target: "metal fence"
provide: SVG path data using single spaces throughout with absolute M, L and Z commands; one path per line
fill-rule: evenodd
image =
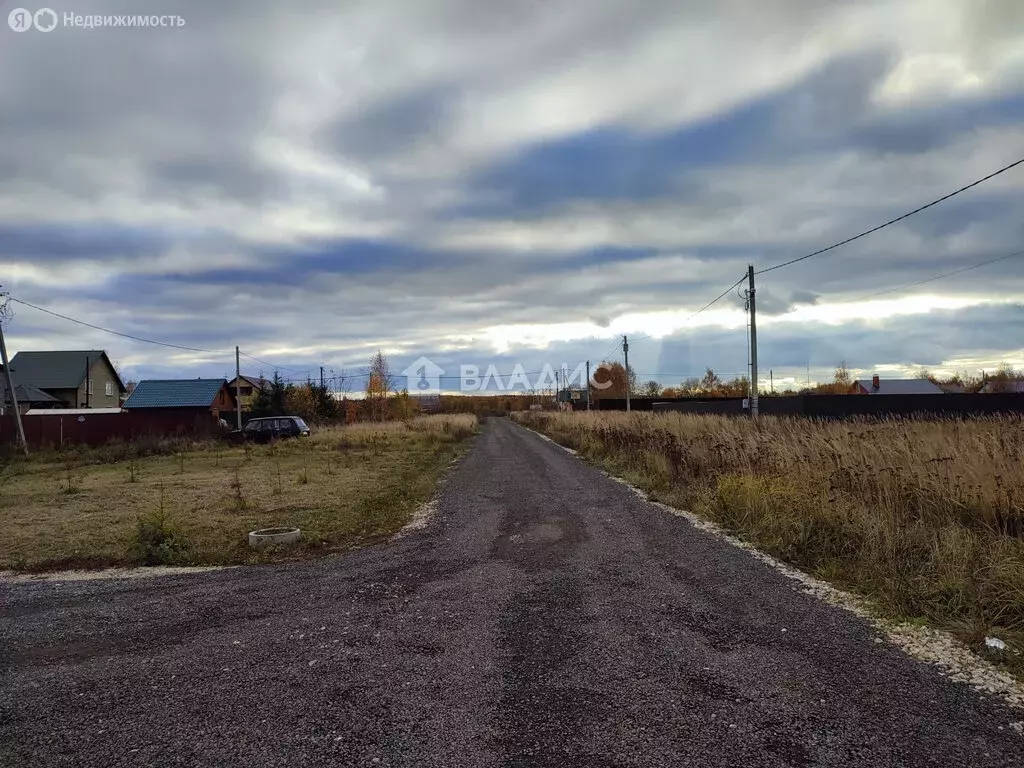
M 826 419 L 837 419 L 855 417 L 924 416 L 976 416 L 1006 414 L 1024 414 L 1024 393 L 998 393 L 992 394 L 863 395 L 822 395 L 768 396 L 759 398 L 759 413 L 766 415 L 787 415 Z M 637 408 L 633 401 L 630 406 L 637 410 L 669 411 L 700 414 L 744 415 L 750 412 L 744 406 L 744 398 L 723 398 L 719 399 L 651 400 L 647 408 Z M 614 410 L 624 410 L 624 400 L 623 406 Z M 618 401 L 604 401 L 612 404 Z
M 61 446 L 71 444 L 101 445 L 114 440 L 130 440 L 142 437 L 184 437 L 205 438 L 216 432 L 217 424 L 208 413 L 197 414 L 193 411 L 178 413 L 163 411 L 158 413 L 128 412 L 108 414 L 23 415 L 22 420 L 29 447 Z M 17 428 L 13 414 L 0 416 L 0 445 L 15 445 L 17 440 Z

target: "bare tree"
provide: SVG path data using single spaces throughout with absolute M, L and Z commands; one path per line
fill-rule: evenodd
M 852 376 L 846 364 L 845 360 L 841 360 L 839 365 L 835 370 L 833 383 L 837 389 L 843 388 L 848 389 L 853 384 Z
M 351 390 L 351 379 L 347 374 L 345 368 L 339 369 L 331 369 L 332 388 L 334 392 L 343 393 L 349 393 Z
M 716 391 L 721 385 L 721 380 L 711 367 L 707 368 L 704 376 L 701 380 L 700 385 L 701 390 L 708 393 Z

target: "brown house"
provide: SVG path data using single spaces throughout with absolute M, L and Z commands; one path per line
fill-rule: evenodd
M 17 353 L 9 362 L 17 393 L 23 385 L 37 390 L 59 400 L 63 408 L 119 408 L 125 387 L 105 351 L 99 350 L 82 351 L 25 351 Z
M 164 412 L 172 412 L 179 415 L 191 412 L 197 416 L 212 419 L 231 419 L 236 407 L 235 398 L 224 379 L 178 379 L 176 380 L 143 380 L 138 383 L 130 397 L 126 400 L 123 407 L 129 411 Z
M 237 392 L 242 405 L 243 411 L 248 411 L 251 407 L 253 401 L 259 391 L 269 389 L 271 385 L 271 381 L 263 378 L 246 376 L 240 376 L 228 382 L 228 388 L 233 394 Z
M 884 379 L 875 374 L 870 381 L 862 380 L 855 381 L 851 386 L 850 394 L 859 394 L 866 395 L 877 394 L 910 395 L 943 394 L 943 390 L 937 385 L 927 379 Z

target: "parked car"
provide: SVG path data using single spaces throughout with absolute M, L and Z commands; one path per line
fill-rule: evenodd
M 302 418 L 294 416 L 279 416 L 277 417 L 260 417 L 249 420 L 242 430 L 236 430 L 231 433 L 231 438 L 237 441 L 247 441 L 260 443 L 278 439 L 297 437 L 308 437 L 312 431 Z

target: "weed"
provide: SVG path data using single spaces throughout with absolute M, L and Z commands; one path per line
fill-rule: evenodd
M 233 471 L 233 476 L 231 486 L 233 493 L 233 508 L 237 511 L 244 511 L 248 508 L 248 504 L 245 498 L 240 478 L 239 468 L 235 467 Z
M 75 465 L 70 456 L 65 459 L 65 482 L 61 489 L 63 494 L 72 495 L 78 493 L 79 489 L 75 475 L 74 476 Z
M 276 469 L 276 483 L 273 492 L 275 495 L 279 495 L 283 493 L 282 484 L 280 456 L 276 445 L 271 448 Z
M 137 465 L 136 461 L 133 457 L 128 463 L 129 474 L 128 483 L 138 483 L 137 472 Z

